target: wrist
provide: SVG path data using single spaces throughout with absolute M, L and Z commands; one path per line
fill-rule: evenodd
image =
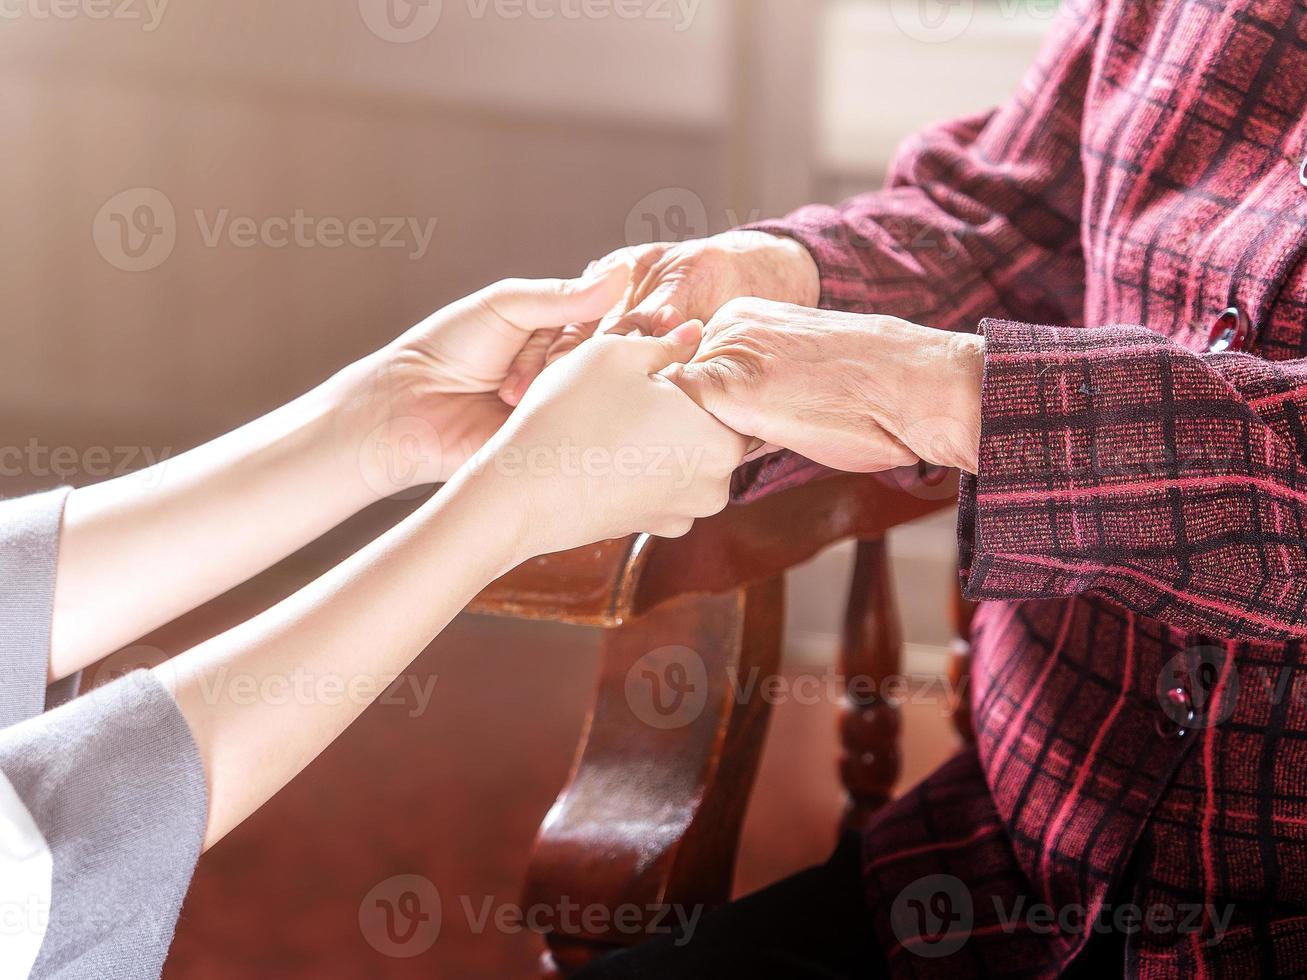
M 345 367 L 312 394 L 328 407 L 332 424 L 328 439 L 342 478 L 356 484 L 369 503 L 411 492 L 434 482 L 432 448 L 440 441 L 431 424 L 406 403 L 404 385 L 398 382 L 392 355 L 387 347 Z
M 874 373 L 883 376 L 868 381 L 877 393 L 874 400 L 894 406 L 892 410 L 878 415 L 877 420 L 924 462 L 974 473 L 978 465 L 985 341 L 982 336 L 945 331 L 878 316 L 870 340 L 880 348 L 879 356 L 868 359 Z M 893 385 L 887 394 L 885 385 Z
M 454 476 L 424 507 L 428 518 L 452 522 L 470 535 L 467 552 L 478 565 L 487 585 L 524 562 L 546 552 L 534 544 L 533 527 L 538 523 L 531 519 L 529 497 L 524 488 L 499 472 L 489 455 L 474 459 Z
M 782 269 L 781 283 L 788 294 L 787 302 L 814 309 L 819 305 L 821 296 L 820 270 L 813 256 L 806 246 L 796 239 L 782 235 L 771 235 L 773 242 L 771 247 L 779 257 Z
M 948 332 L 943 357 L 948 380 L 947 390 L 952 397 L 951 424 L 946 442 L 952 448 L 952 458 L 942 464 L 974 475 L 978 470 L 982 421 L 982 396 L 986 343 L 983 336 L 975 334 L 963 334 Z
M 821 294 L 820 269 L 807 247 L 795 238 L 763 230 L 744 229 L 724 233 L 711 241 L 734 261 L 730 262 L 738 271 L 730 287 L 731 296 L 750 296 L 811 308 L 818 307 Z

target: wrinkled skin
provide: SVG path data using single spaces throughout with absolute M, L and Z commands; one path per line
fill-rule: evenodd
M 825 311 L 756 299 L 728 302 L 706 327 L 702 346 L 689 365 L 670 367 L 664 374 L 727 426 L 765 442 L 785 447 L 824 465 L 849 472 L 876 472 L 921 461 L 975 472 L 979 441 L 983 339 L 924 327 L 891 317 Z

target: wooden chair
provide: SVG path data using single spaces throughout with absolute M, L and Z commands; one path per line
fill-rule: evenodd
M 909 470 L 911 477 L 840 475 L 732 508 L 673 541 L 640 536 L 529 562 L 491 587 L 474 604 L 475 612 L 605 627 L 598 690 L 571 776 L 540 829 L 526 884 L 524 907 L 562 903 L 613 910 L 630 906 L 714 907 L 729 900 L 739 834 L 763 744 L 769 708 L 764 698 L 739 696 L 749 686 L 732 679 L 769 676 L 780 666 L 785 571 L 839 540 L 855 538 L 859 543 L 843 635 L 841 666 L 844 677 L 884 678 L 900 672 L 901 637 L 887 565 L 885 534 L 892 528 L 951 505 L 957 490 L 954 476 Z M 898 708 L 868 691 L 848 690 L 841 720 L 842 752 L 839 768 L 849 799 L 843 826 L 856 829 L 889 798 L 900 771 Z M 643 938 L 613 927 L 587 932 L 583 922 L 574 933 L 550 932 L 541 970 L 549 978 L 565 977 L 601 953 Z M 967 646 L 959 640 L 952 671 L 957 680 L 966 670 Z M 970 612 L 960 598 L 954 611 L 960 637 L 965 636 Z

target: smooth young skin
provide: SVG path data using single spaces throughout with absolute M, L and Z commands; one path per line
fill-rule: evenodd
M 156 673 L 174 695 L 198 742 L 210 786 L 210 806 L 206 848 L 222 838 L 311 762 L 385 689 L 476 594 L 506 571 L 530 557 L 647 529 L 667 536 L 685 533 L 695 518 L 718 512 L 727 501 L 730 476 L 743 457 L 746 440 L 718 423 L 657 372 L 694 354 L 701 336 L 698 323 L 663 338 L 610 338 L 546 371 L 521 408 L 474 462 L 419 511 L 320 579 L 258 617 L 156 668 Z M 337 690 L 366 690 L 370 697 L 278 701 L 229 697 L 228 678 L 253 678 L 257 687 L 297 673 L 333 681 Z M 588 450 L 590 466 L 551 465 L 561 445 Z M 697 462 L 688 471 L 655 465 L 669 449 Z M 528 472 L 511 461 L 534 456 L 540 462 Z M 601 462 L 620 458 L 633 462 L 622 471 Z
M 618 300 L 627 286 L 625 269 L 614 267 L 587 280 L 503 281 L 436 313 L 379 352 L 351 366 L 298 400 L 217 440 L 141 472 L 73 492 L 67 502 L 56 592 L 50 678 L 67 676 L 266 569 L 369 504 L 408 489 L 445 480 L 507 420 L 510 411 L 496 395 L 512 363 L 535 331 L 602 314 Z

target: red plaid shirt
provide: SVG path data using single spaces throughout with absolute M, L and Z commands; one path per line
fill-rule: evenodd
M 1042 56 L 1009 104 L 990 114 L 929 129 L 901 151 L 885 189 L 834 207 L 812 206 L 764 229 L 798 238 L 819 262 L 826 308 L 887 313 L 945 329 L 982 329 L 988 335 L 979 476 L 965 481 L 959 528 L 967 595 L 983 603 L 975 620 L 973 705 L 978 744 L 885 810 L 867 832 L 867 888 L 894 973 L 919 977 L 1050 975 L 1090 963 L 1143 976 L 1307 975 L 1307 342 L 1307 175 L 1307 11 L 1302 0 L 1068 0 Z M 762 465 L 745 497 L 813 477 L 813 464 L 783 456 Z

